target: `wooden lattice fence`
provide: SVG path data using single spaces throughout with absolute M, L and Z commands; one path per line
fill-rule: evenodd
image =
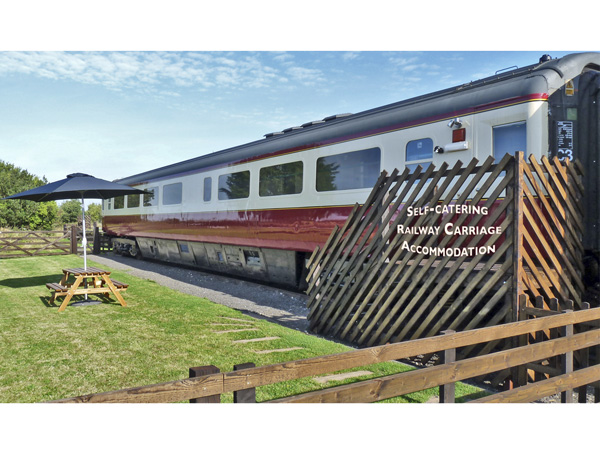
M 518 321 L 525 305 L 520 305 L 522 293 L 541 309 L 549 309 L 552 299 L 557 298 L 559 307 L 564 308 L 571 299 L 577 308 L 582 307 L 583 273 L 582 219 L 583 171 L 580 164 L 529 157 L 527 162 L 521 152 L 507 156 L 497 163 L 490 157 L 481 164 L 474 158 L 465 168 L 459 160 L 452 168 L 445 163 L 436 169 L 432 164 L 424 171 L 420 166 L 413 172 L 382 174 L 366 202 L 355 207 L 343 227 L 335 229 L 322 249 L 316 249 L 309 262 L 308 287 L 309 322 L 312 330 L 360 346 L 369 346 L 433 336 L 447 329 L 459 331 Z M 483 347 L 472 346 L 461 350 L 463 356 L 485 353 L 496 343 L 492 342 Z

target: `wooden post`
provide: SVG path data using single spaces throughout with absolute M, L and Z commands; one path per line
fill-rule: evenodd
M 234 403 L 256 403 L 256 391 L 254 387 L 233 392 L 233 399 Z M 236 371 L 255 367 L 255 364 L 250 362 L 251 363 L 246 363 L 234 365 L 233 369 Z
M 565 353 L 562 357 L 562 373 L 567 374 L 573 372 L 573 351 Z M 573 390 L 568 390 L 561 393 L 561 403 L 573 403 Z M 573 336 L 573 324 L 568 324 L 563 329 L 563 333 L 564 337 L 569 337 Z M 571 310 L 566 310 L 563 312 L 567 313 L 574 312 Z
M 550 299 L 550 310 L 560 313 L 560 308 L 558 300 L 556 297 Z M 549 359 L 550 365 L 560 371 L 560 365 L 558 357 L 553 357 Z M 557 327 L 550 330 L 550 341 L 559 337 L 558 331 Z
M 511 368 L 511 379 L 508 388 L 513 389 L 517 387 L 524 386 L 527 384 L 528 380 L 527 365 L 522 365 Z M 517 295 L 518 300 L 516 305 L 519 309 L 519 313 L 517 316 L 517 320 L 524 320 L 528 317 L 520 310 L 522 309 L 520 305 L 526 305 L 527 297 L 525 294 Z M 526 346 L 528 345 L 528 335 L 520 335 L 512 338 L 513 346 L 514 348 Z M 524 318 L 520 316 L 524 314 Z
M 450 384 L 441 385 L 439 388 L 439 403 L 455 403 L 455 383 L 448 383 Z M 456 348 L 445 350 L 442 356 L 442 363 L 444 364 L 451 363 L 456 361 Z M 441 332 L 442 335 L 446 336 L 454 334 L 456 332 L 453 330 L 446 330 Z
M 584 369 L 590 366 L 589 361 L 590 353 L 589 348 L 584 348 L 579 351 L 580 359 L 580 364 L 579 369 Z M 588 385 L 583 385 L 578 388 L 578 403 L 587 403 L 587 393 Z M 590 309 L 590 305 L 587 301 L 582 304 L 582 309 Z M 584 325 L 583 325 L 579 331 L 585 331 L 590 328 Z
M 522 299 L 519 297 L 524 293 L 523 282 L 523 260 L 522 256 L 523 244 L 523 229 L 524 225 L 523 221 L 524 213 L 523 193 L 524 171 L 523 167 L 525 164 L 523 152 L 516 152 L 515 157 L 513 186 L 514 204 L 513 213 L 512 236 L 513 280 L 513 315 L 512 320 L 516 322 L 520 319 L 519 315 Z
M 516 322 L 527 318 L 522 316 L 522 308 L 526 300 L 523 295 L 523 270 L 522 257 L 523 235 L 523 183 L 524 171 L 523 167 L 525 163 L 523 152 L 516 152 L 513 159 L 512 170 L 507 172 L 507 176 L 510 173 L 513 177 L 507 187 L 507 195 L 511 192 L 513 196 L 512 215 L 512 220 L 509 230 L 506 234 L 506 239 L 511 242 L 511 247 L 507 253 L 507 257 L 512 261 L 512 276 L 511 285 L 507 294 L 507 300 L 509 308 L 510 320 Z M 509 390 L 519 386 L 519 381 L 521 378 L 521 372 L 519 367 L 515 367 L 510 370 L 511 374 L 507 387 Z M 514 337 L 512 340 L 513 347 L 518 347 L 523 341 L 518 337 Z
M 77 254 L 77 227 L 75 226 L 71 226 L 70 241 L 70 253 L 73 254 Z
M 220 369 L 213 365 L 208 366 L 194 367 L 189 369 L 189 378 L 193 378 L 211 374 L 220 373 Z M 220 394 L 216 394 L 211 396 L 197 398 L 188 400 L 191 403 L 221 403 Z
M 542 296 L 537 296 L 535 299 L 535 307 L 539 309 L 544 309 L 544 300 Z M 541 381 L 546 379 L 546 375 L 541 372 L 534 372 L 533 376 L 534 382 Z M 543 342 L 544 335 L 544 331 L 539 331 L 535 333 L 535 343 L 539 343 Z
M 95 224 L 94 228 L 93 243 L 93 254 L 100 254 L 101 248 L 100 238 L 100 234 L 98 226 Z
M 600 380 L 593 383 L 594 387 L 594 403 L 600 403 Z M 595 364 L 600 364 L 600 344 L 596 346 L 595 347 Z

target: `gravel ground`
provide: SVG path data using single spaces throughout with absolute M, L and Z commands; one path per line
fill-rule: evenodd
M 124 271 L 142 279 L 149 279 L 169 288 L 200 297 L 206 298 L 213 302 L 227 306 L 243 312 L 251 316 L 269 320 L 280 324 L 284 326 L 306 332 L 308 328 L 306 301 L 306 295 L 255 283 L 221 276 L 194 269 L 146 260 L 139 260 L 129 257 L 105 254 L 101 255 L 88 255 L 88 260 L 100 263 L 112 268 Z

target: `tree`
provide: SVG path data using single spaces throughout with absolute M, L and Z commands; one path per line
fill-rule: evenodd
M 62 203 L 58 209 L 58 222 L 61 224 L 81 224 L 81 200 L 73 199 Z M 100 204 L 93 203 L 88 205 L 86 213 L 86 226 L 92 226 L 93 222 L 101 223 L 102 219 L 102 208 Z
M 38 206 L 37 213 L 31 216 L 29 223 L 29 230 L 52 230 L 58 216 L 58 207 L 55 201 L 51 202 L 47 202 L 39 203 Z
M 87 209 L 87 213 L 90 218 L 91 223 L 96 222 L 101 223 L 102 221 L 102 208 L 101 204 L 93 203 L 89 205 Z
M 0 227 L 17 228 L 26 228 L 34 230 L 39 229 L 51 229 L 58 211 L 55 202 L 48 202 L 40 203 L 24 200 L 0 201 Z M 8 196 L 43 185 L 47 183 L 45 177 L 40 178 L 32 174 L 9 163 L 0 160 L 0 198 Z
M 74 224 L 78 223 L 81 215 L 81 200 L 73 199 L 74 200 L 69 200 L 62 203 L 59 208 L 59 222 L 62 224 Z

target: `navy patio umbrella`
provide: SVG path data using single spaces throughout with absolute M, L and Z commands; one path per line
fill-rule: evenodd
M 51 183 L 26 191 L 3 198 L 2 200 L 12 199 L 23 200 L 30 200 L 38 202 L 43 202 L 57 200 L 82 199 L 83 229 L 84 268 L 87 269 L 87 255 L 86 250 L 87 242 L 85 230 L 85 212 L 84 199 L 106 199 L 116 197 L 123 195 L 140 194 L 144 191 L 125 185 L 96 178 L 86 174 L 78 173 L 74 173 L 61 180 Z

